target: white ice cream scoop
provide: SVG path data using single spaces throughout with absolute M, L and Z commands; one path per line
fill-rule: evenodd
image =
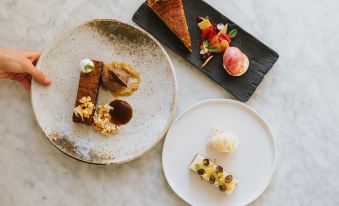
M 80 65 L 80 71 L 86 73 L 92 72 L 94 69 L 94 62 L 92 60 L 88 59 L 82 59 L 80 62 L 79 67 Z
M 231 153 L 235 151 L 238 146 L 239 142 L 237 137 L 236 135 L 232 133 L 224 132 L 222 130 L 218 129 L 213 129 L 210 134 L 208 142 L 209 145 L 213 148 L 220 152 L 229 153 Z

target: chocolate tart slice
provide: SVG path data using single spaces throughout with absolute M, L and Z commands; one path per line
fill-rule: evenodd
M 192 49 L 190 37 L 187 24 L 183 6 L 182 0 L 147 0 L 148 5 L 157 15 L 167 26 L 182 42 L 187 48 L 192 53 Z
M 91 112 L 85 116 L 77 115 L 73 112 L 73 122 L 86 124 L 87 125 L 91 125 L 93 122 L 93 117 L 95 110 L 95 108 L 99 91 L 101 75 L 104 66 L 103 62 L 92 60 L 94 64 L 94 69 L 93 71 L 88 73 L 82 72 L 80 72 L 80 78 L 79 83 L 76 100 L 75 107 L 76 109 L 79 105 L 80 107 L 84 104 L 81 102 L 83 98 L 85 98 L 89 99 L 88 97 L 90 97 L 90 102 L 94 105 L 92 112 Z

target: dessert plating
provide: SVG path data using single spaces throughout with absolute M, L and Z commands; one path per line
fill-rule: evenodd
M 86 108 L 85 104 L 89 104 L 91 107 L 87 107 L 91 108 L 93 104 L 93 109 L 95 108 L 99 91 L 100 81 L 101 72 L 104 66 L 103 62 L 94 60 L 87 61 L 87 64 L 80 68 L 80 76 L 77 94 L 75 105 L 75 108 L 73 114 L 73 122 L 85 124 L 90 125 L 93 123 L 93 118 L 94 112 L 89 113 L 86 109 L 83 116 L 81 111 Z M 91 61 L 95 67 L 92 68 Z
M 202 67 L 203 67 L 211 60 L 214 55 L 218 53 L 222 53 L 224 50 L 228 48 L 232 38 L 235 38 L 237 31 L 236 29 L 231 30 L 228 34 L 227 32 L 228 28 L 228 24 L 223 25 L 225 24 L 220 23 L 216 25 L 212 22 L 210 20 L 208 16 L 204 18 L 200 16 L 197 17 L 198 25 L 198 26 L 202 32 L 201 34 L 200 41 L 200 56 L 203 63 Z
M 200 176 L 202 179 L 208 182 L 216 187 L 222 192 L 228 195 L 230 195 L 235 189 L 238 183 L 237 179 L 227 172 L 220 166 L 216 164 L 212 161 L 207 158 L 206 158 L 199 154 L 197 154 L 193 160 L 190 166 L 190 169 Z
M 113 62 L 104 65 L 103 62 L 87 59 L 82 59 L 80 62 L 80 77 L 76 103 L 73 112 L 73 121 L 77 123 L 81 123 L 93 126 L 95 130 L 106 136 L 111 134 L 115 134 L 119 132 L 120 126 L 126 124 L 131 120 L 133 112 L 132 108 L 128 102 L 116 99 L 109 104 L 99 105 L 96 112 L 95 110 L 101 79 L 104 87 L 112 92 L 116 96 L 121 96 L 130 95 L 137 90 L 140 83 L 140 74 L 129 64 L 122 62 L 121 63 Z M 130 82 L 131 79 L 135 80 Z

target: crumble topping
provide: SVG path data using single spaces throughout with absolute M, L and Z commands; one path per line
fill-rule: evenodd
M 94 109 L 94 105 L 91 101 L 91 97 L 89 96 L 85 97 L 82 97 L 79 101 L 81 104 L 74 108 L 74 113 L 76 117 L 78 117 L 80 116 L 84 122 L 84 118 L 89 118 L 93 113 Z
M 116 125 L 110 122 L 111 117 L 110 113 L 109 113 L 112 108 L 110 105 L 106 104 L 102 105 L 99 105 L 98 108 L 98 112 L 95 112 L 93 119 L 94 121 L 93 126 L 95 130 L 100 132 L 101 134 L 106 135 L 115 134 L 119 132 L 119 127 Z

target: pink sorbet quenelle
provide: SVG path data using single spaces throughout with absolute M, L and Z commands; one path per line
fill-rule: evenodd
M 241 52 L 241 50 L 236 47 L 230 47 L 226 49 L 223 56 L 223 66 L 227 73 L 233 76 L 240 76 L 244 74 L 247 70 L 249 66 L 249 60 L 247 56 Z

